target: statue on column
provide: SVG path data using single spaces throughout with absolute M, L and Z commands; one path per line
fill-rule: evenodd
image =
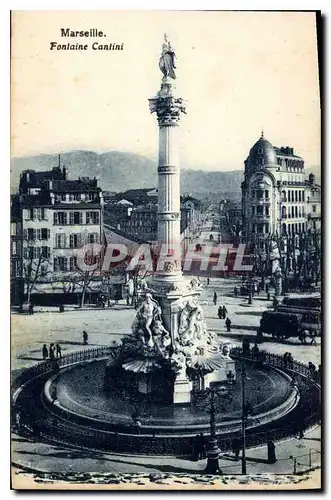
M 162 53 L 159 62 L 159 67 L 165 78 L 170 77 L 173 79 L 177 79 L 175 74 L 174 69 L 176 69 L 175 62 L 175 54 L 173 49 L 170 43 L 167 38 L 166 33 L 164 36 L 164 42 L 162 46 Z

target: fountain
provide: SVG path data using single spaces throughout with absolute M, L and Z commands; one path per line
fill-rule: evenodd
M 229 349 L 225 355 L 219 349 L 219 343 L 216 335 L 207 331 L 204 321 L 202 309 L 197 300 L 202 289 L 198 277 L 189 281 L 183 277 L 181 267 L 180 230 L 180 200 L 179 127 L 181 114 L 186 113 L 186 102 L 176 95 L 175 82 L 175 53 L 165 34 L 159 66 L 163 75 L 159 92 L 149 102 L 151 114 L 156 112 L 159 128 L 158 195 L 158 231 L 159 261 L 153 279 L 146 290 L 132 327 L 132 334 L 124 339 L 122 347 L 117 357 L 109 361 L 107 368 L 107 378 L 113 378 L 115 386 L 118 372 L 125 376 L 125 372 L 137 375 L 136 383 L 140 393 L 154 395 L 157 389 L 159 399 L 161 390 L 165 400 L 172 404 L 186 404 L 191 402 L 192 390 L 206 388 L 212 383 L 225 382 L 230 371 L 235 378 L 235 366 L 229 355 Z M 135 384 L 135 379 L 130 376 L 130 382 Z

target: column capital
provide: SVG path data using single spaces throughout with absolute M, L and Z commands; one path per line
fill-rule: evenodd
M 151 114 L 152 113 L 156 112 L 158 121 L 160 127 L 171 126 L 176 126 L 179 124 L 181 113 L 186 114 L 186 105 L 185 101 L 181 98 L 177 98 L 173 96 L 157 96 L 157 97 L 149 99 L 149 105 Z

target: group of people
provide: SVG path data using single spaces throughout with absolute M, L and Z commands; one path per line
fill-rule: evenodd
M 48 359 L 52 360 L 54 359 L 58 359 L 62 357 L 62 350 L 60 344 L 56 343 L 58 344 L 51 343 L 48 349 L 46 344 L 43 344 L 42 351 L 42 356 L 44 360 Z
M 227 330 L 227 332 L 231 332 L 231 321 L 229 317 L 227 317 L 228 312 L 225 306 L 223 305 L 222 307 L 221 304 L 218 308 L 218 317 L 221 319 L 225 319 L 225 323 Z M 217 304 L 217 295 L 216 290 L 213 295 L 213 302 L 216 307 Z
M 221 319 L 225 319 L 227 315 L 227 310 L 225 306 L 219 306 L 218 311 L 218 317 Z

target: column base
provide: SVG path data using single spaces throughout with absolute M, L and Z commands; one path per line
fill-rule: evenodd
M 174 384 L 173 403 L 176 404 L 186 404 L 191 402 L 192 382 L 188 380 L 185 373 L 180 372 L 177 376 Z

